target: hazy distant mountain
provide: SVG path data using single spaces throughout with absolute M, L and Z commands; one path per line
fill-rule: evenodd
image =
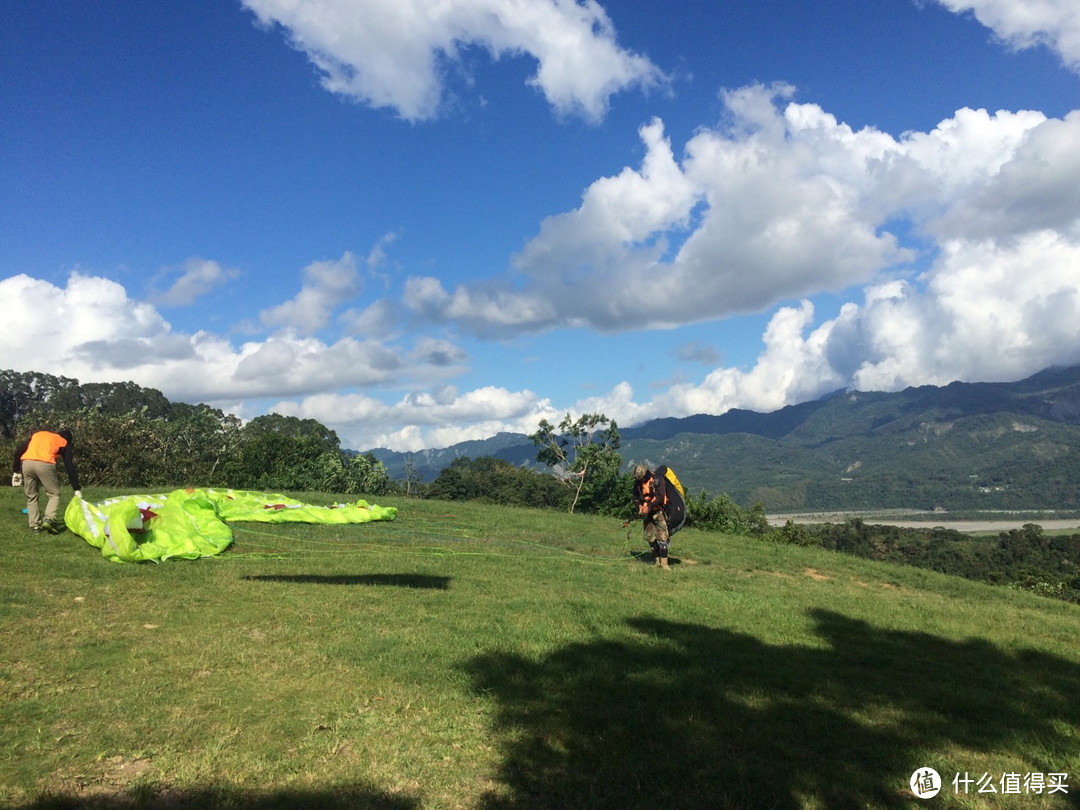
M 727 493 L 745 506 L 760 499 L 770 512 L 805 509 L 913 507 L 917 508 L 1080 509 L 1080 366 L 1049 369 L 1015 383 L 953 383 L 944 387 L 922 386 L 894 393 L 843 391 L 767 414 L 735 409 L 722 414 L 659 419 L 621 430 L 623 459 L 627 466 L 640 460 L 671 465 L 691 492 Z M 456 457 L 496 456 L 518 464 L 535 464 L 535 449 L 525 435 L 503 433 L 493 438 L 410 454 L 373 450 L 395 478 L 403 479 L 408 455 L 420 480 L 430 481 Z

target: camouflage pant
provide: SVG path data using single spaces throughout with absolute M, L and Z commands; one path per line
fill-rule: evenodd
M 657 557 L 664 558 L 668 557 L 669 533 L 666 518 L 662 511 L 657 511 L 644 517 L 644 538 Z

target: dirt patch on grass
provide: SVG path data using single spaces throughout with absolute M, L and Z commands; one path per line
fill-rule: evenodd
M 101 761 L 93 771 L 81 774 L 55 774 L 44 786 L 45 795 L 63 796 L 74 798 L 91 806 L 125 807 L 135 805 L 136 798 L 132 789 L 137 784 L 148 784 L 157 774 L 157 770 L 149 758 L 130 758 L 119 755 Z

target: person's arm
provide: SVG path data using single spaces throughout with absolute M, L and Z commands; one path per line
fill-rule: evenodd
M 81 497 L 81 488 L 73 459 L 73 455 L 71 443 L 70 442 L 61 449 L 61 455 L 69 481 L 75 493 Z
M 13 472 L 17 472 L 21 473 L 21 469 L 22 463 L 21 458 L 28 448 L 30 439 L 28 439 L 15 449 L 13 460 Z

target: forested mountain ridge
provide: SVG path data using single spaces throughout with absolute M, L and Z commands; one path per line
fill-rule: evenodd
M 728 495 L 744 508 L 760 502 L 767 512 L 904 508 L 962 510 L 1080 510 L 1080 366 L 1049 369 L 1016 383 L 953 383 L 942 387 L 923 386 L 894 393 L 845 391 L 769 413 L 736 410 L 720 415 L 658 420 L 620 430 L 618 452 L 624 474 L 635 461 L 672 465 L 692 494 Z M 76 430 L 81 475 L 87 486 L 141 486 L 211 482 L 241 488 L 377 493 L 388 489 L 395 478 L 410 493 L 413 483 L 432 482 L 456 460 L 493 458 L 546 472 L 528 435 L 510 434 L 409 455 L 378 450 L 361 454 L 341 447 L 336 432 L 314 421 L 268 413 L 246 423 L 209 406 L 170 402 L 158 391 L 127 383 L 86 383 L 41 373 L 0 370 L 0 448 L 10 455 L 18 439 L 37 424 L 64 424 Z
M 893 393 L 844 391 L 768 413 L 734 409 L 723 414 L 660 419 L 622 430 L 621 454 L 627 467 L 638 460 L 672 465 L 690 491 L 726 492 L 744 506 L 760 500 L 768 511 L 899 508 L 992 509 L 1080 509 L 1080 366 L 1047 369 L 1021 381 L 1009 383 L 954 383 L 944 386 L 920 386 Z M 535 449 L 525 435 L 501 434 L 493 439 L 411 454 L 371 450 L 395 478 L 403 477 L 407 458 L 419 479 L 431 480 L 456 457 L 494 456 L 519 464 L 534 464 Z

